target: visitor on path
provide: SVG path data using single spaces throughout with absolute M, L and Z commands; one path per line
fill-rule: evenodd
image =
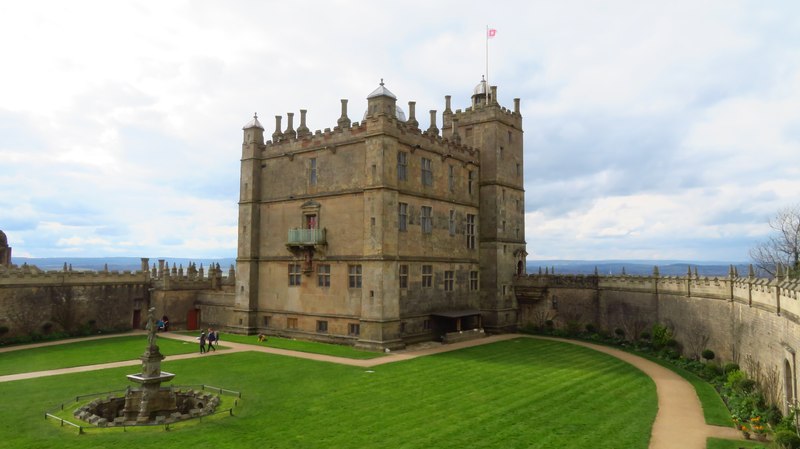
M 216 349 L 214 345 L 216 340 L 216 334 L 214 330 L 210 328 L 209 327 L 208 334 L 208 349 L 213 351 L 217 350 Z
M 200 348 L 200 353 L 205 353 L 206 351 L 206 345 L 207 337 L 205 331 L 201 331 L 200 338 L 199 336 Z
M 164 331 L 165 329 L 164 323 L 161 319 L 157 321 L 157 330 L 160 331 Z
M 164 331 L 167 332 L 169 331 L 169 320 L 167 315 L 164 315 L 162 318 Z

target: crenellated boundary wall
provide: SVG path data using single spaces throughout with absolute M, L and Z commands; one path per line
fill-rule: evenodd
M 557 328 L 583 328 L 588 324 L 611 333 L 620 329 L 628 339 L 650 330 L 655 323 L 663 324 L 672 330 L 685 356 L 696 357 L 705 349 L 714 350 L 718 361 L 738 363 L 752 377 L 766 387 L 766 395 L 786 409 L 786 404 L 793 402 L 797 393 L 796 352 L 800 345 L 800 280 L 783 277 L 770 280 L 752 276 L 702 277 L 689 275 L 680 277 L 659 277 L 657 271 L 651 276 L 594 276 L 538 274 L 518 277 L 514 286 L 519 308 L 520 326 L 542 327 L 550 319 Z

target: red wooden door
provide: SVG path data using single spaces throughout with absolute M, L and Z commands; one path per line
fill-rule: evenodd
M 187 330 L 195 330 L 199 328 L 200 315 L 199 310 L 195 309 L 188 310 L 187 319 Z

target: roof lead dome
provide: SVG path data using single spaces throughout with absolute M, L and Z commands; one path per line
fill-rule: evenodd
M 476 95 L 486 95 L 488 91 L 488 84 L 483 75 L 481 81 L 477 84 L 473 90 L 473 96 Z
M 264 128 L 260 123 L 257 117 L 257 113 L 255 113 L 253 117 L 248 123 L 244 125 L 243 130 L 249 129 L 252 128 L 258 128 L 262 130 L 264 130 Z

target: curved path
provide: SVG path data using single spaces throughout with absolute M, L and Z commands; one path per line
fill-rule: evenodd
M 657 388 L 658 410 L 652 430 L 649 449 L 706 449 L 706 438 L 711 437 L 741 440 L 741 435 L 736 429 L 705 424 L 700 402 L 692 385 L 676 373 L 651 361 L 614 348 L 580 341 L 515 334 L 500 334 L 480 339 L 417 350 L 399 351 L 374 359 L 353 359 L 224 341 L 222 346 L 228 349 L 204 354 L 196 353 L 168 356 L 165 361 L 178 360 L 248 351 L 254 351 L 348 365 L 366 368 L 489 343 L 523 337 L 553 340 L 582 346 L 611 355 L 636 367 L 652 378 Z M 0 382 L 4 382 L 63 374 L 90 371 L 109 368 L 140 365 L 139 359 L 119 362 L 0 376 Z M 195 337 L 174 333 L 161 333 L 163 337 L 196 343 Z M 0 352 L 67 343 L 62 341 L 42 344 L 2 348 Z M 119 336 L 116 335 L 70 340 L 68 342 Z

